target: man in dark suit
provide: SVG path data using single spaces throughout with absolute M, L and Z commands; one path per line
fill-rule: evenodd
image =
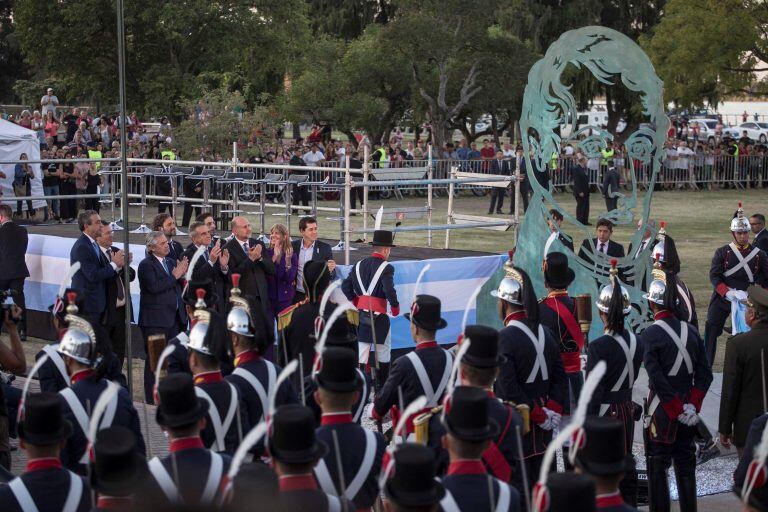
M 584 240 L 579 251 L 579 257 L 586 261 L 591 265 L 596 262 L 592 257 L 597 253 L 602 253 L 605 257 L 605 263 L 601 263 L 599 258 L 595 271 L 607 277 L 610 267 L 608 263 L 610 258 L 621 258 L 625 255 L 623 246 L 616 242 L 610 240 L 613 230 L 613 223 L 606 219 L 599 219 L 596 226 L 596 238 L 589 240 Z M 620 279 L 623 279 L 620 272 Z
M 609 212 L 617 208 L 620 178 L 618 171 L 615 167 L 611 166 L 605 171 L 602 186 L 603 197 L 604 195 L 607 211 Z
M 530 196 L 532 189 L 528 180 L 527 168 L 522 146 L 517 146 L 515 159 L 511 161 L 512 165 L 511 171 L 515 174 L 519 169 L 521 182 L 520 185 L 520 190 L 523 202 L 524 212 L 527 210 Z M 513 192 L 511 209 L 514 210 L 515 202 L 516 198 Z
M 733 443 L 741 455 L 744 448 L 751 423 L 764 412 L 766 377 L 764 367 L 765 358 L 768 354 L 768 290 L 756 285 L 748 287 L 747 307 L 745 319 L 751 330 L 737 335 L 728 340 L 726 347 L 719 417 L 719 431 L 722 444 L 727 447 Z
M 504 157 L 503 151 L 500 150 L 496 152 L 495 157 L 491 163 L 490 170 L 490 174 L 497 175 L 507 176 L 511 174 L 511 167 L 510 162 L 505 160 Z M 490 214 L 497 213 L 501 214 L 505 195 L 507 194 L 509 187 L 495 187 L 491 189 L 491 201 L 488 213 Z M 510 214 L 514 214 L 514 206 L 515 202 L 513 198 L 510 205 Z
M 299 222 L 299 230 L 301 234 L 301 239 L 292 241 L 292 245 L 294 253 L 299 255 L 298 271 L 297 278 L 296 293 L 294 297 L 294 303 L 302 302 L 306 297 L 306 291 L 303 285 L 303 270 L 304 266 L 307 261 L 322 261 L 326 262 L 331 276 L 331 280 L 335 280 L 335 273 L 336 263 L 333 259 L 332 250 L 330 246 L 326 243 L 318 240 L 318 226 L 317 219 L 313 217 L 302 217 Z
M 587 160 L 584 154 L 579 151 L 576 155 L 576 159 L 575 164 L 571 166 L 572 178 L 572 186 L 574 197 L 576 201 L 576 217 L 579 222 L 585 225 L 589 225 L 589 206 L 590 199 L 589 182 L 586 165 Z
M 126 268 L 129 274 L 129 281 L 134 281 L 137 273 L 130 266 L 131 256 L 129 252 L 128 264 L 119 269 L 115 277 L 107 281 L 107 288 L 106 307 L 103 320 L 103 324 L 109 335 L 112 345 L 112 349 L 117 359 L 121 372 L 126 349 L 125 320 L 127 312 L 127 302 L 130 298 L 130 293 L 126 293 L 124 282 Z M 109 222 L 101 220 L 102 228 L 97 241 L 107 264 L 111 262 L 116 252 L 121 250 L 113 245 L 113 232 Z M 131 322 L 134 318 L 132 310 L 131 312 Z
M 146 235 L 147 257 L 139 263 L 138 274 L 140 289 L 140 303 L 139 324 L 144 337 L 144 349 L 147 354 L 148 339 L 150 335 L 164 334 L 166 340 L 170 340 L 187 328 L 187 315 L 182 300 L 182 280 L 188 267 L 188 260 L 184 257 L 178 262 L 169 258 L 169 242 L 162 232 L 154 231 Z M 148 363 L 144 371 L 144 389 L 147 403 L 153 403 L 154 376 Z
M 229 252 L 224 248 L 224 242 L 219 239 L 211 248 L 211 232 L 208 226 L 201 222 L 192 222 L 189 233 L 192 242 L 184 252 L 184 256 L 191 262 L 197 250 L 202 246 L 205 250 L 202 257 L 196 262 L 192 275 L 192 281 L 211 281 L 217 300 L 213 302 L 206 300 L 208 304 L 222 314 L 226 312 L 226 291 L 229 269 Z
M 752 232 L 754 234 L 753 245 L 767 253 L 768 253 L 768 232 L 765 228 L 765 217 L 763 214 L 757 213 L 750 217 L 749 221 Z
M 275 274 L 275 266 L 271 259 L 265 257 L 265 247 L 262 242 L 251 237 L 252 232 L 250 223 L 246 217 L 238 216 L 231 220 L 233 237 L 224 248 L 229 252 L 229 273 L 241 274 L 240 287 L 243 294 L 249 301 L 254 318 L 259 318 L 259 311 L 261 315 L 261 322 L 264 334 L 271 344 L 274 338 L 273 327 L 266 319 L 271 318 L 266 276 Z
M 25 260 L 25 256 L 28 245 L 28 237 L 27 230 L 12 221 L 13 210 L 8 204 L 0 204 L 0 290 L 4 291 L 9 289 L 14 292 L 13 301 L 22 308 L 22 318 L 19 331 L 22 341 L 26 339 L 26 312 L 24 290 L 24 279 L 30 276 Z
M 96 239 L 100 236 L 102 227 L 101 220 L 98 213 L 92 210 L 85 210 L 78 215 L 78 224 L 82 234 L 73 245 L 70 254 L 70 265 L 79 262 L 81 266 L 79 271 L 75 273 L 72 279 L 72 287 L 82 295 L 85 311 L 80 313 L 94 323 L 101 323 L 107 305 L 107 288 L 108 282 L 115 278 L 118 272 L 124 265 L 124 253 L 121 249 L 114 253 L 111 262 L 106 261 Z
M 293 185 L 292 196 L 292 205 L 299 205 L 300 202 L 304 206 L 309 206 L 310 194 L 308 187 L 301 187 L 298 185 Z M 301 148 L 295 148 L 288 165 L 295 166 L 307 166 L 306 162 L 303 160 Z M 291 174 L 306 174 L 306 172 L 291 170 Z M 299 210 L 295 210 L 294 213 L 298 214 Z
M 172 239 L 177 233 L 175 221 L 168 213 L 159 213 L 154 218 L 152 228 L 153 231 L 161 231 L 167 238 L 169 245 L 169 250 L 168 257 L 178 262 L 182 257 L 184 253 L 184 249 L 181 243 Z

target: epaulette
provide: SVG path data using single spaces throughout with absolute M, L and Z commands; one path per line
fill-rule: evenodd
M 295 310 L 300 306 L 307 303 L 307 298 L 305 300 L 287 307 L 283 310 L 278 313 L 278 317 L 277 326 L 278 330 L 282 330 L 290 324 L 292 320 L 292 315 Z
M 348 309 L 346 312 L 346 316 L 347 320 L 350 325 L 359 326 L 359 311 L 356 309 Z

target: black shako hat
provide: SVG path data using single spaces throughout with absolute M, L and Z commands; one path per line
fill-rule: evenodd
M 552 473 L 548 476 L 547 481 L 549 512 L 596 512 L 596 492 L 594 480 L 587 475 L 570 472 Z
M 189 281 L 184 294 L 183 301 L 185 304 L 194 308 L 198 300 L 197 295 L 197 290 L 201 289 L 205 290 L 205 295 L 203 299 L 208 307 L 212 307 L 218 303 L 218 298 L 216 292 L 215 285 L 211 279 L 207 279 L 195 280 L 193 279 Z
M 315 430 L 316 426 L 313 412 L 307 407 L 296 404 L 286 404 L 277 409 L 272 420 L 271 431 L 268 441 L 268 449 L 271 456 L 279 462 L 287 464 L 307 464 L 312 463 L 325 456 L 329 452 L 326 444 L 316 439 Z
M 499 425 L 494 419 L 489 418 L 488 407 L 490 396 L 481 388 L 465 386 L 456 386 L 453 391 L 446 406 L 447 410 L 444 421 L 444 425 L 450 435 L 460 440 L 471 442 L 480 442 L 495 437 L 499 432 Z
M 321 356 L 321 364 L 320 369 L 315 378 L 320 388 L 333 392 L 342 392 L 340 393 L 352 392 L 358 389 L 360 385 L 360 379 L 357 369 L 357 354 L 348 348 L 336 347 L 328 347 L 323 352 Z
M 305 263 L 302 274 L 303 284 L 305 292 L 309 298 L 310 302 L 318 302 L 322 294 L 324 293 L 331 281 L 331 276 L 328 270 L 326 261 L 318 261 L 310 260 Z
M 405 318 L 412 321 L 418 327 L 430 331 L 435 331 L 447 327 L 447 322 L 441 316 L 441 300 L 431 295 L 417 295 L 416 299 L 411 307 L 411 311 L 404 314 Z
M 577 451 L 576 463 L 587 473 L 597 476 L 608 476 L 620 473 L 627 469 L 628 457 L 625 448 L 625 441 L 623 425 L 622 421 L 616 418 L 591 416 L 586 419 L 584 424 L 585 442 L 584 446 Z
M 394 244 L 394 234 L 392 231 L 384 230 L 375 230 L 373 234 L 373 238 L 370 244 L 375 247 L 396 247 Z
M 439 502 L 445 495 L 443 484 L 436 480 L 436 460 L 434 451 L 430 448 L 420 444 L 406 442 L 400 445 L 394 452 L 394 475 L 385 483 L 384 491 L 388 499 L 401 506 L 411 506 L 415 507 L 432 505 Z
M 341 314 L 328 329 L 328 333 L 326 339 L 326 347 L 344 347 L 358 351 L 357 339 L 345 314 Z
M 123 497 L 135 494 L 146 473 L 147 466 L 146 461 L 136 450 L 136 438 L 132 431 L 124 427 L 117 425 L 98 431 L 94 445 L 94 468 L 91 474 L 91 486 L 101 494 L 116 497 Z
M 161 400 L 156 412 L 156 420 L 158 425 L 171 428 L 181 427 L 193 424 L 205 416 L 209 408 L 209 403 L 205 399 L 197 397 L 194 388 L 192 375 L 185 373 L 173 373 L 162 379 L 158 386 L 158 393 Z
M 465 340 L 469 339 L 470 343 L 469 347 L 460 362 L 478 368 L 493 368 L 503 363 L 505 359 L 498 354 L 498 331 L 490 327 L 481 325 L 470 325 L 465 328 L 463 338 Z
M 565 289 L 572 283 L 575 278 L 575 274 L 573 270 L 569 268 L 567 256 L 563 253 L 559 252 L 552 252 L 547 255 L 543 266 L 545 283 L 548 287 L 556 289 Z
M 57 394 L 46 392 L 28 394 L 23 404 L 23 417 L 17 428 L 19 437 L 26 443 L 35 446 L 47 446 L 56 444 L 70 436 L 72 432 L 72 424 L 64 418 L 62 403 Z

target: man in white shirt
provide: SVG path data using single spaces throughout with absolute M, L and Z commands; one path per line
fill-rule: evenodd
M 688 146 L 687 141 L 681 141 L 678 146 L 677 151 L 677 168 L 680 174 L 678 178 L 679 182 L 677 187 L 682 188 L 687 183 L 691 182 L 689 174 L 690 170 L 690 158 L 695 154 Z
M 59 101 L 57 97 L 52 93 L 54 92 L 52 88 L 47 88 L 47 94 L 41 98 L 41 114 L 44 119 L 49 111 L 53 113 L 54 117 L 56 117 L 56 111 Z
M 332 280 L 335 279 L 335 273 L 336 263 L 333 259 L 331 247 L 326 243 L 318 240 L 318 227 L 317 220 L 313 217 L 304 217 L 300 219 L 299 228 L 302 239 L 292 241 L 293 251 L 299 255 L 296 293 L 294 297 L 294 303 L 300 302 L 306 298 L 306 292 L 303 287 L 303 269 L 306 262 L 314 260 L 321 260 L 326 261 Z
M 316 144 L 312 144 L 310 152 L 306 153 L 303 157 L 304 162 L 309 166 L 313 166 L 317 165 L 317 163 L 325 160 L 324 154 L 320 152 L 318 147 Z

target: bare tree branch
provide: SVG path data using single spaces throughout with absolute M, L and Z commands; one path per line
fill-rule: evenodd
M 482 89 L 482 86 L 475 87 L 475 82 L 479 73 L 477 68 L 479 63 L 479 60 L 473 63 L 463 83 L 461 88 L 458 102 L 454 106 L 448 113 L 447 117 L 452 118 L 462 109 L 466 106 L 471 99 Z
M 446 97 L 446 93 L 448 78 L 445 61 L 441 60 L 438 64 L 438 68 L 439 84 L 438 90 L 437 103 L 440 109 L 444 110 L 448 110 L 445 98 Z

